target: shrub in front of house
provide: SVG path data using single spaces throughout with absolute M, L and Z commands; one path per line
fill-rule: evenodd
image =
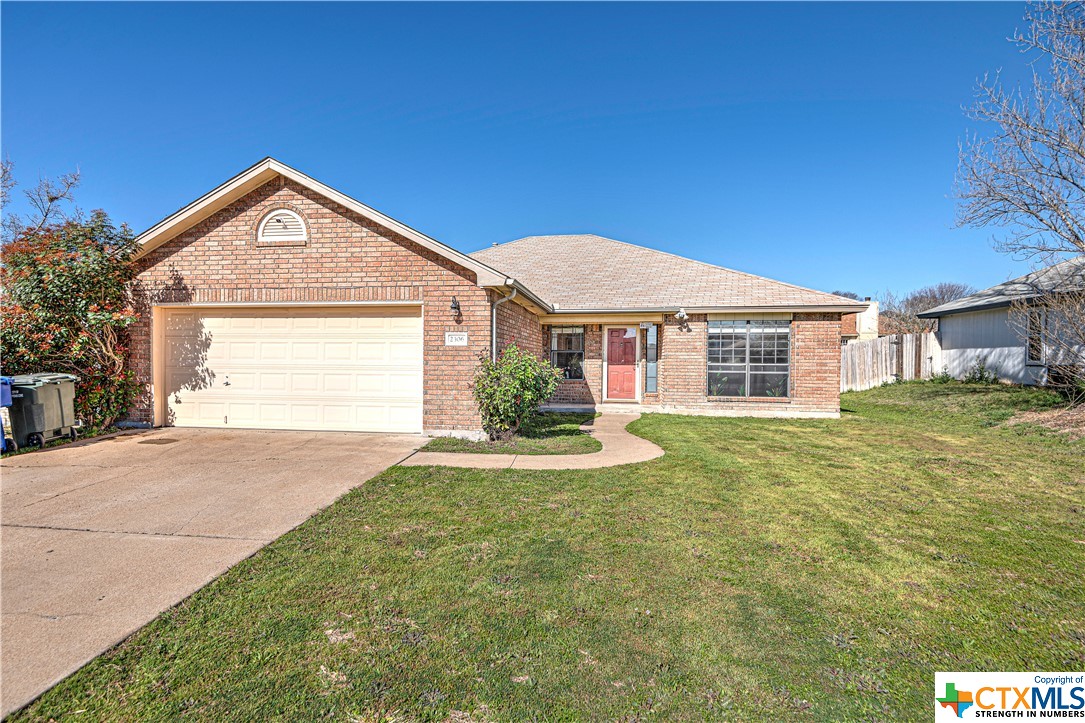
M 993 385 L 999 383 L 999 377 L 996 370 L 987 366 L 987 361 L 986 357 L 978 357 L 975 361 L 968 369 L 962 381 L 971 384 L 982 384 Z
M 473 391 L 482 419 L 483 428 L 491 440 L 506 440 L 516 435 L 522 427 L 555 392 L 563 373 L 548 362 L 521 350 L 516 345 L 509 345 L 495 361 L 484 355 L 480 360 L 480 364 L 474 379 Z
M 0 268 L 0 351 L 5 375 L 45 372 L 66 372 L 76 375 L 76 414 L 90 429 L 108 426 L 127 410 L 140 388 L 128 366 L 128 329 L 138 318 L 130 302 L 127 286 L 133 277 L 131 258 L 137 247 L 127 226 L 116 227 L 105 213 L 98 211 L 87 218 L 26 230 L 3 246 Z

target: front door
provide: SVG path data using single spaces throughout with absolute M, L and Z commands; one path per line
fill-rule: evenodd
M 607 333 L 607 399 L 627 399 L 632 400 L 636 398 L 636 343 L 637 339 L 636 326 L 627 328 L 608 328 Z

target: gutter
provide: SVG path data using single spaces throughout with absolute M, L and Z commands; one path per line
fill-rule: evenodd
M 513 285 L 511 292 L 504 297 L 493 302 L 491 306 L 491 333 L 492 355 L 491 357 L 493 361 L 497 361 L 497 340 L 496 336 L 497 310 L 498 306 L 515 298 L 518 294 L 518 289 Z M 507 281 L 513 282 L 512 278 Z
M 801 305 L 748 307 L 732 306 L 704 307 L 684 306 L 686 313 L 806 313 L 827 312 L 856 313 L 869 309 L 869 304 L 860 303 L 853 305 Z M 550 314 L 556 315 L 565 314 L 577 315 L 592 314 L 676 313 L 680 308 L 676 306 L 663 307 L 585 308 L 555 308 Z

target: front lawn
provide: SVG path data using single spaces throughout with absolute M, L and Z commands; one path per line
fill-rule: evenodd
M 525 424 L 519 435 L 509 441 L 474 441 L 450 437 L 435 438 L 422 449 L 427 452 L 451 452 L 532 455 L 567 454 L 584 454 L 599 451 L 603 446 L 579 427 L 592 422 L 595 414 L 559 413 L 542 413 L 536 415 Z
M 666 448 L 665 457 L 645 464 L 589 471 L 542 471 L 394 468 L 365 484 L 56 687 L 16 719 L 355 720 L 931 720 L 935 670 L 1083 670 L 1085 664 L 1085 445 L 1036 427 L 1004 425 L 1016 411 L 1054 403 L 1044 391 L 958 385 L 906 384 L 845 395 L 841 420 L 764 420 L 645 415 L 629 428 Z

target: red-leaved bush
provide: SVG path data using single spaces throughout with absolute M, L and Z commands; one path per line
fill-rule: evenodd
M 21 233 L 0 250 L 0 358 L 4 375 L 40 372 L 69 372 L 80 378 L 76 386 L 77 415 L 92 429 L 110 425 L 130 407 L 139 387 L 128 365 L 128 329 L 138 318 L 129 298 L 128 285 L 134 274 L 131 260 L 137 246 L 127 226 L 116 227 L 104 212 L 96 211 L 86 220 L 74 220 Z

